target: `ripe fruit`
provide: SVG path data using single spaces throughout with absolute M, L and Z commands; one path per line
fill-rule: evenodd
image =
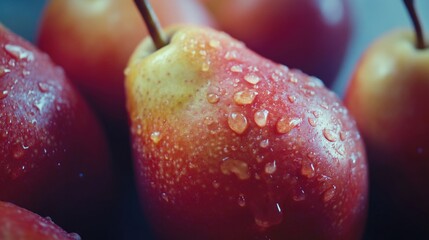
M 53 64 L 47 55 L 41 52 L 30 44 L 0 25 L 0 199 L 17 204 L 39 214 L 52 217 L 62 226 L 68 229 L 85 233 L 81 227 L 91 229 L 93 220 L 100 217 L 99 213 L 111 213 L 112 191 L 112 176 L 109 153 L 105 137 L 96 119 L 82 98 L 66 78 L 61 68 Z
M 236 38 L 241 40 L 250 48 L 263 56 L 291 67 L 300 69 L 309 74 L 314 75 L 323 80 L 327 86 L 331 86 L 339 71 L 351 36 L 352 24 L 348 0 L 227 0 L 202 0 L 212 13 L 220 28 Z
M 131 53 L 147 32 L 131 0 L 50 0 L 47 5 L 43 15 L 38 40 L 38 46 L 50 55 L 55 62 L 63 67 L 70 78 L 76 84 L 95 107 L 97 111 L 102 113 L 102 117 L 110 124 L 121 121 L 124 126 L 126 121 L 124 90 L 124 76 L 123 72 Z M 155 8 L 160 14 L 161 22 L 166 25 L 182 22 L 211 25 L 211 21 L 201 6 L 193 0 L 172 1 L 168 0 L 156 0 L 154 1 Z
M 79 240 L 81 239 L 79 235 L 75 233 L 69 234 L 58 226 L 49 218 L 44 218 L 34 213 L 10 203 L 0 201 L 0 239 L 5 240 L 17 240 L 21 239 L 44 240 Z
M 136 49 L 128 65 L 126 83 L 127 105 L 131 123 L 131 131 L 137 181 L 141 197 L 141 205 L 158 239 L 360 239 L 366 214 L 367 182 L 367 172 L 365 152 L 354 122 L 336 96 L 325 88 L 320 80 L 265 59 L 245 48 L 243 44 L 222 33 L 207 28 L 183 27 L 169 30 L 168 35 L 171 40 L 166 46 L 156 50 L 151 39 L 147 39 Z
M 356 68 L 346 93 L 345 102 L 351 112 L 356 118 L 357 123 L 367 145 L 370 166 L 371 190 L 369 225 L 368 229 L 375 239 L 384 238 L 425 239 L 429 237 L 429 224 L 427 220 L 429 216 L 429 191 L 427 187 L 429 180 L 429 167 L 428 163 L 429 153 L 429 109 L 427 104 L 429 100 L 429 50 L 423 39 L 423 35 L 416 36 L 412 31 L 403 29 L 387 34 L 379 39 L 367 49 Z M 409 4 L 413 1 L 404 1 Z

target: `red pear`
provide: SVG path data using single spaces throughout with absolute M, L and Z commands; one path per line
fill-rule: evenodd
M 223 33 L 207 28 L 181 27 L 168 30 L 168 43 L 156 50 L 151 39 L 146 39 L 135 51 L 128 65 L 126 83 L 127 105 L 131 123 L 132 143 L 138 187 L 141 195 L 141 204 L 157 239 L 360 239 L 365 221 L 367 198 L 367 168 L 364 147 L 354 121 L 336 96 L 326 88 L 320 80 L 266 59 L 249 50 L 240 42 Z
M 400 29 L 384 35 L 371 45 L 363 55 L 355 69 L 347 90 L 345 98 L 345 103 L 355 117 L 358 125 L 367 146 L 370 168 L 371 190 L 369 222 L 368 228 L 370 236 L 376 239 L 429 239 L 429 190 L 427 186 L 429 182 L 429 103 L 429 46 L 424 40 L 421 27 L 417 23 L 415 32 L 409 29 Z M 413 1 L 405 0 L 411 7 Z M 416 18 L 414 9 L 411 15 Z
M 109 152 L 106 139 L 100 125 L 82 97 L 66 78 L 62 69 L 52 63 L 48 56 L 29 43 L 0 25 L 0 199 L 17 204 L 39 214 L 53 217 L 61 225 L 73 231 L 91 227 L 101 213 L 110 213 L 112 208 L 112 172 Z

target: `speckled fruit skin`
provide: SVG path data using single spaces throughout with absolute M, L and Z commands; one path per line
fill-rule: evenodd
M 126 121 L 126 116 L 124 90 L 124 76 L 123 71 L 132 52 L 138 44 L 148 33 L 141 17 L 132 0 L 52 0 L 47 2 L 40 25 L 38 40 L 38 46 L 44 51 L 49 54 L 54 61 L 63 67 L 70 78 L 76 84 L 97 110 L 109 124 L 118 123 L 125 125 Z M 159 16 L 160 21 L 163 26 L 168 26 L 175 23 L 190 23 L 206 25 L 213 25 L 213 22 L 199 2 L 195 0 L 152 0 L 154 10 Z
M 113 194 L 112 175 L 109 151 L 105 137 L 97 120 L 81 96 L 66 78 L 62 69 L 52 63 L 48 56 L 37 49 L 32 45 L 0 25 L 0 200 L 12 202 L 44 216 L 49 216 L 62 226 L 73 231 L 92 226 L 88 222 L 95 221 L 97 214 L 110 212 Z
M 401 29 L 386 34 L 373 43 L 366 51 L 360 60 L 350 81 L 345 97 L 345 103 L 356 120 L 368 149 L 368 159 L 370 167 L 371 191 L 370 206 L 369 231 L 373 238 L 425 239 L 429 238 L 429 191 L 428 187 L 429 179 L 429 94 L 429 49 L 420 50 L 415 47 L 415 34 L 410 30 Z
M 322 80 L 329 88 L 335 80 L 338 73 L 341 69 L 341 64 L 345 56 L 353 31 L 353 23 L 350 11 L 349 0 L 199 0 L 206 4 L 220 28 L 246 44 L 246 46 L 263 56 L 272 60 L 303 71 L 308 74 L 316 76 Z
M 54 223 L 51 219 L 42 217 L 34 213 L 10 203 L 0 201 L 0 239 L 5 240 L 18 240 L 22 239 L 41 240 L 79 240 L 81 239 L 79 235 L 74 233 L 69 234 Z
M 131 123 L 132 144 L 135 160 L 135 169 L 144 211 L 157 237 L 165 239 L 359 239 L 365 222 L 367 199 L 367 168 L 364 148 L 354 121 L 335 95 L 324 87 L 320 80 L 262 58 L 225 34 L 204 28 L 183 27 L 170 32 L 171 42 L 165 47 L 155 51 L 148 38 L 136 50 L 129 63 L 126 81 L 127 104 Z

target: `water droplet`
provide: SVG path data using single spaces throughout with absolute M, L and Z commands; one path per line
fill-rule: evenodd
M 292 95 L 288 96 L 288 99 L 290 103 L 294 103 L 296 101 L 296 97 L 294 96 L 290 96 Z
M 247 180 L 250 176 L 249 171 L 247 163 L 244 162 L 239 160 L 229 158 L 225 158 L 227 159 L 224 159 L 220 167 L 221 172 L 226 175 L 230 175 L 232 174 L 236 175 L 236 177 L 242 180 Z
M 49 84 L 43 82 L 39 82 L 38 85 L 39 90 L 44 93 L 48 91 L 49 89 Z
M 209 46 L 213 48 L 220 48 L 220 41 L 213 39 L 212 38 L 209 42 Z
M 312 113 L 315 118 L 319 118 L 320 117 L 320 113 L 317 111 L 312 111 Z
M 272 174 L 277 170 L 276 161 L 272 161 L 274 162 L 270 162 L 265 165 L 265 169 L 264 169 L 266 174 Z
M 217 103 L 221 100 L 220 99 L 219 95 L 218 95 L 214 93 L 207 93 L 207 101 L 210 103 L 215 104 L 213 103 Z
M 218 183 L 215 179 L 212 183 L 213 187 L 216 189 L 220 187 L 220 183 Z
M 315 152 L 311 151 L 307 154 L 307 158 L 308 157 L 311 159 L 315 159 L 317 155 Z
M 347 133 L 344 131 L 340 131 L 339 136 L 341 141 L 344 141 L 346 139 Z
M 124 75 L 127 76 L 130 74 L 131 70 L 131 68 L 130 67 L 126 67 L 124 71 Z
M 137 135 L 141 135 L 142 133 L 142 126 L 143 125 L 139 124 L 135 127 L 135 131 Z
M 1 66 L 0 67 L 0 77 L 4 76 L 5 75 L 10 72 L 10 70 Z
M 267 148 L 269 145 L 269 139 L 265 139 L 260 142 L 260 147 L 265 148 Z
M 328 129 L 324 129 L 323 132 L 324 137 L 329 141 L 331 142 L 335 142 L 336 140 L 335 136 L 332 131 Z
M 153 143 L 158 144 L 160 141 L 162 137 L 160 132 L 158 131 L 154 131 L 156 132 L 152 132 L 150 136 L 150 140 L 151 139 Z
M 265 229 L 270 227 L 281 223 L 283 217 L 283 213 L 279 203 L 267 203 L 263 205 L 265 206 L 257 206 L 254 211 L 255 217 L 254 219 L 257 226 L 261 228 Z
M 294 202 L 295 200 L 296 202 L 305 200 L 306 197 L 305 192 L 302 188 L 298 188 L 295 192 L 292 198 L 293 198 Z
M 281 79 L 279 75 L 275 73 L 274 72 L 271 76 L 272 79 L 276 82 L 280 81 L 280 79 Z
M 45 98 L 40 99 L 39 101 L 35 101 L 33 104 L 34 108 L 35 106 L 39 112 L 42 112 L 44 107 L 46 104 L 47 103 Z
M 165 202 L 169 202 L 169 199 L 167 193 L 163 192 L 162 194 L 161 192 L 161 197 Z
M 330 201 L 335 195 L 336 191 L 336 187 L 337 186 L 333 185 L 325 191 L 323 195 L 323 201 L 326 202 Z
M 262 127 L 266 126 L 268 118 L 269 111 L 265 109 L 261 109 L 263 110 L 258 110 L 254 115 L 254 120 L 256 124 L 260 127 Z
M 291 74 L 290 73 L 290 77 L 289 81 L 293 83 L 298 83 L 298 79 L 295 75 Z
M 6 44 L 4 48 L 5 48 L 6 52 L 16 59 L 19 60 L 25 59 L 25 60 L 29 61 L 33 61 L 34 59 L 34 55 L 31 51 L 27 50 L 20 46 L 8 44 Z
M 0 92 L 0 100 L 6 98 L 7 97 L 9 92 L 6 90 L 4 90 Z
M 204 50 L 200 50 L 199 53 L 201 56 L 206 56 L 207 54 L 208 53 Z
M 237 52 L 235 51 L 229 51 L 225 54 L 224 58 L 227 60 L 230 60 L 237 59 L 238 55 L 237 57 Z
M 256 84 L 261 80 L 259 76 L 258 76 L 254 74 L 250 73 L 244 76 L 244 80 L 251 84 L 255 85 Z
M 235 72 L 240 73 L 243 71 L 242 67 L 238 65 L 235 65 L 230 68 L 231 72 Z
M 276 127 L 278 133 L 282 133 L 283 134 L 288 133 L 294 128 L 298 126 L 302 121 L 302 119 L 300 118 L 293 118 L 283 117 L 277 122 Z
M 315 169 L 313 163 L 309 161 L 302 161 L 301 172 L 302 175 L 308 178 L 311 178 L 315 176 Z
M 313 127 L 315 127 L 317 124 L 317 120 L 313 118 L 309 117 L 308 120 L 309 124 Z
M 311 86 L 318 87 L 323 87 L 324 85 L 323 81 L 320 79 L 314 76 L 310 76 L 310 79 L 309 77 L 310 83 L 313 85 Z
M 239 113 L 230 113 L 228 117 L 228 124 L 231 129 L 232 130 L 237 133 L 240 134 L 242 134 L 246 129 L 248 125 L 248 123 L 247 119 L 243 114 Z
M 79 234 L 77 233 L 68 233 L 67 235 L 70 239 L 75 240 L 82 240 Z
M 322 108 L 328 110 L 329 108 L 330 107 L 326 104 L 328 103 L 323 102 L 319 104 Z
M 345 148 L 344 144 L 340 144 L 342 143 L 338 144 L 335 146 L 335 148 L 336 152 L 342 156 L 346 155 L 345 154 Z
M 203 72 L 207 72 L 210 68 L 210 62 L 203 62 L 202 65 L 201 69 Z
M 240 193 L 238 197 L 237 202 L 240 207 L 245 207 L 246 205 L 246 200 L 244 194 Z
M 234 95 L 234 102 L 239 105 L 247 105 L 252 103 L 258 94 L 259 93 L 254 90 L 250 89 L 246 90 L 245 90 L 237 92 Z

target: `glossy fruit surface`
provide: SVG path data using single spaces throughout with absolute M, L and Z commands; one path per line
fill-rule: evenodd
M 134 53 L 127 70 L 126 89 L 136 173 L 143 209 L 157 236 L 162 239 L 286 239 L 359 239 L 365 223 L 367 191 L 367 172 L 365 151 L 354 121 L 335 95 L 324 87 L 320 80 L 265 59 L 246 49 L 243 44 L 222 33 L 209 29 L 188 27 L 170 31 L 171 41 L 167 46 L 155 51 L 150 38 L 142 43 Z
M 93 221 L 97 214 L 110 212 L 113 194 L 112 170 L 110 163 L 110 156 L 106 140 L 99 123 L 81 96 L 66 78 L 62 69 L 52 63 L 49 57 L 30 44 L 0 25 L 0 199 L 12 202 L 44 216 L 50 216 L 63 226 L 73 230 L 81 227 L 86 228 L 85 221 Z
M 47 3 L 42 20 L 38 40 L 38 46 L 50 55 L 55 62 L 63 67 L 70 78 L 75 83 L 108 123 L 122 121 L 123 126 L 126 122 L 126 115 L 124 99 L 124 69 L 133 50 L 142 39 L 148 34 L 139 14 L 132 0 L 52 0 Z M 194 0 L 171 1 L 167 0 L 157 0 L 152 2 L 159 16 L 162 24 L 166 26 L 183 22 L 206 25 L 213 24 L 204 9 Z
M 71 233 L 69 234 L 58 226 L 49 218 L 43 218 L 40 216 L 27 210 L 10 203 L 4 202 L 0 202 L 0 239 L 5 240 L 19 240 L 23 239 L 40 240 L 79 240 L 81 239 L 79 235 L 75 233 Z
M 329 87 L 334 81 L 339 71 L 351 37 L 353 28 L 351 15 L 348 0 L 202 0 L 211 11 L 220 28 L 246 44 L 246 46 L 265 57 L 293 68 L 298 68 L 308 74 L 316 76 L 321 79 Z

